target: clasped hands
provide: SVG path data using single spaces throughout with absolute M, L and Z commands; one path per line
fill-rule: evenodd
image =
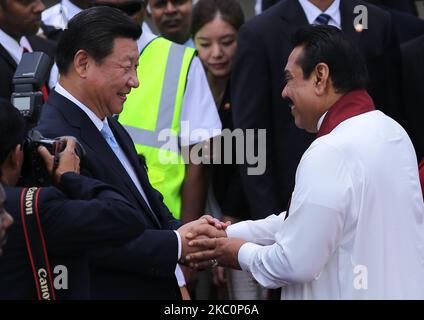
M 198 219 L 184 225 L 177 230 L 181 236 L 182 246 L 182 253 L 180 263 L 187 265 L 194 269 L 202 270 L 212 266 L 218 265 L 236 269 L 240 269 L 238 261 L 238 252 L 240 248 L 246 241 L 234 238 L 227 238 L 226 229 L 231 222 L 222 222 L 210 216 L 206 215 Z

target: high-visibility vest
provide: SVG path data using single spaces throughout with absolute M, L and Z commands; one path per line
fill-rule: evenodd
M 137 73 L 140 84 L 138 88 L 131 90 L 124 105 L 123 111 L 119 116 L 119 121 L 126 129 L 132 138 L 138 153 L 143 155 L 146 159 L 149 180 L 153 187 L 163 194 L 165 203 L 176 219 L 180 219 L 182 206 L 181 189 L 185 175 L 185 164 L 181 154 L 179 137 L 180 133 L 180 117 L 188 73 L 191 62 L 195 54 L 195 50 L 169 41 L 160 37 L 150 42 L 141 53 Z

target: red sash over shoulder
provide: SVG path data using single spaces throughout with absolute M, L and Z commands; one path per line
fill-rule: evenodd
M 322 124 L 317 134 L 317 137 L 320 137 L 329 133 L 343 121 L 355 116 L 368 112 L 375 110 L 375 107 L 372 99 L 365 90 L 356 90 L 348 93 L 343 96 L 330 108 L 325 116 Z

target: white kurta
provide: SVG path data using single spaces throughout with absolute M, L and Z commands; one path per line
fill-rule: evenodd
M 292 197 L 289 218 L 284 222 L 285 213 L 262 220 L 242 222 L 229 227 L 227 233 L 229 237 L 240 237 L 251 241 L 241 247 L 238 258 L 242 269 L 249 271 L 261 285 L 270 288 L 283 287 L 281 299 L 424 299 L 424 207 L 414 149 L 405 131 L 396 122 L 379 111 L 373 111 L 345 120 L 330 133 L 315 140 L 304 154 L 297 169 L 295 187 Z

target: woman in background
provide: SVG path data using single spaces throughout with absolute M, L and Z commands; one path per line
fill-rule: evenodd
M 244 14 L 237 0 L 199 0 L 193 9 L 191 30 L 193 39 L 200 58 L 205 68 L 209 84 L 217 106 L 221 120 L 223 129 L 233 130 L 229 83 L 233 60 L 236 51 L 238 30 L 244 22 Z M 209 189 L 207 210 L 211 211 L 214 216 L 233 223 L 250 218 L 237 167 L 235 163 L 235 142 L 232 149 L 225 152 L 232 152 L 232 164 L 213 164 L 212 169 L 212 183 Z M 229 298 L 238 300 L 243 299 L 263 299 L 263 291 L 250 275 L 246 271 L 231 270 L 225 270 L 228 279 L 227 283 Z M 224 269 L 219 267 L 214 270 L 214 283 L 218 285 L 225 283 Z M 223 145 L 222 143 L 220 158 L 222 163 L 225 158 Z

